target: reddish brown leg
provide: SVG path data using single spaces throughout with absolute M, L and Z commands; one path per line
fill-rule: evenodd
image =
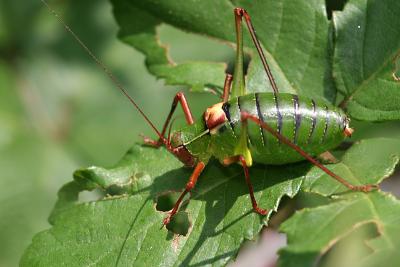
M 223 102 L 227 102 L 229 99 L 230 92 L 232 80 L 233 76 L 230 74 L 226 74 L 226 76 L 224 84 L 224 89 L 222 97 L 223 101 Z
M 169 214 L 163 221 L 163 225 L 167 225 L 170 221 L 172 217 L 176 214 L 182 201 L 186 194 L 192 190 L 196 184 L 197 181 L 199 177 L 205 166 L 204 162 L 199 162 L 196 166 L 187 184 L 186 185 L 185 189 L 180 196 L 175 204 L 173 208 L 169 213 Z
M 239 161 L 239 157 L 241 156 L 232 156 L 234 157 L 229 157 L 224 159 L 222 163 L 225 166 L 227 166 L 233 163 L 235 163 Z
M 254 44 L 256 48 L 263 65 L 264 68 L 269 79 L 271 85 L 275 93 L 278 93 L 278 88 L 274 79 L 272 73 L 268 64 L 265 56 L 261 47 L 261 45 L 257 37 L 249 15 L 243 8 L 235 8 L 234 12 L 235 16 L 236 24 L 240 23 L 243 16 L 245 19 L 245 21 L 251 36 Z
M 379 187 L 376 185 L 366 185 L 356 186 L 350 183 L 343 178 L 336 174 L 331 171 L 298 146 L 293 143 L 288 139 L 280 134 L 268 125 L 267 123 L 263 122 L 257 117 L 253 115 L 243 112 L 241 116 L 243 121 L 249 119 L 256 123 L 269 132 L 283 143 L 284 143 L 292 148 L 302 156 L 309 161 L 319 168 L 327 174 L 341 183 L 351 190 L 355 191 L 359 191 L 368 192 Z
M 172 103 L 171 109 L 164 124 L 161 134 L 164 137 L 166 131 L 172 117 L 172 116 L 176 109 L 178 102 L 181 104 L 187 123 L 190 125 L 194 123 L 193 117 L 183 92 L 178 92 L 175 96 Z M 158 147 L 163 144 L 162 139 L 160 138 L 156 141 L 144 136 L 143 137 L 145 144 L 156 147 Z
M 251 198 L 252 206 L 255 212 L 256 212 L 262 215 L 266 215 L 268 211 L 259 207 L 256 201 L 254 194 L 253 186 L 252 186 L 248 169 L 246 162 L 243 156 L 239 156 L 239 159 L 242 165 L 244 171 L 246 183 L 248 187 L 250 196 Z

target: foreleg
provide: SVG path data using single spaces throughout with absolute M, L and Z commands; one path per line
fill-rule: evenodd
M 190 125 L 194 123 L 194 120 L 190 109 L 184 94 L 183 92 L 178 92 L 175 96 L 172 103 L 171 108 L 163 127 L 161 134 L 164 137 L 169 124 L 173 114 L 175 111 L 178 104 L 179 103 L 180 103 L 186 119 L 186 123 Z M 158 147 L 163 144 L 163 141 L 160 137 L 157 141 L 144 136 L 143 138 L 145 143 L 146 144 L 151 146 Z
M 188 193 L 194 188 L 201 173 L 205 167 L 205 163 L 201 162 L 199 162 L 196 166 L 189 180 L 186 185 L 185 189 L 180 196 L 175 204 L 173 208 L 169 213 L 169 214 L 163 221 L 163 225 L 167 225 L 170 221 L 172 217 L 176 214 L 183 199 L 187 193 Z
M 252 205 L 254 211 L 262 215 L 266 215 L 268 211 L 259 207 L 257 203 L 255 198 L 254 193 L 253 187 L 251 182 L 248 167 L 245 159 L 243 156 L 239 156 L 239 159 L 242 165 L 244 171 L 246 183 L 248 187 Z

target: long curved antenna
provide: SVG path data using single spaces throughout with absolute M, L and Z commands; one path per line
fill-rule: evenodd
M 100 59 L 98 59 L 86 45 L 81 40 L 64 21 L 58 14 L 55 10 L 51 8 L 49 4 L 44 0 L 40 0 L 49 10 L 64 27 L 67 32 L 72 35 L 72 36 L 78 43 L 88 54 L 96 63 L 106 74 L 114 84 L 128 99 L 143 117 L 147 123 L 151 126 L 161 140 L 162 139 L 165 143 L 165 139 L 150 120 L 145 114 L 139 106 L 129 94 L 119 81 Z

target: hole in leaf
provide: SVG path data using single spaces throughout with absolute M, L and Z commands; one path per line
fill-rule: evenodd
M 128 188 L 124 186 L 118 185 L 110 185 L 106 190 L 107 194 L 112 196 L 116 196 L 126 194 L 128 192 Z
M 380 189 L 383 191 L 388 192 L 392 194 L 397 197 L 400 197 L 400 169 L 399 164 L 396 168 L 395 172 L 389 177 L 383 181 L 380 185 Z
M 171 210 L 181 194 L 181 192 L 175 192 L 171 191 L 171 192 L 164 193 L 158 196 L 156 200 L 156 210 L 161 211 L 169 211 Z M 187 194 L 183 200 L 180 209 L 183 205 L 182 204 L 186 204 L 185 203 L 188 198 L 189 194 Z
M 169 231 L 175 234 L 181 235 L 185 235 L 188 233 L 191 223 L 187 212 L 183 211 L 185 205 L 187 205 L 190 194 L 187 194 L 183 200 L 180 207 L 179 211 L 172 217 L 170 223 L 166 227 Z M 156 210 L 164 212 L 170 211 L 174 206 L 176 202 L 181 194 L 181 192 L 170 191 L 162 194 L 157 197 L 156 202 Z
M 97 188 L 91 191 L 83 191 L 79 193 L 79 202 L 87 202 L 96 201 L 103 198 L 104 196 L 104 192 Z
M 170 222 L 166 227 L 168 230 L 176 234 L 185 236 L 188 232 L 191 224 L 189 218 L 188 213 L 184 211 L 183 211 L 176 213 L 174 217 L 173 216 Z
M 332 17 L 332 13 L 335 11 L 342 11 L 344 7 L 344 5 L 349 1 L 347 0 L 325 0 L 326 6 L 326 10 L 329 21 Z

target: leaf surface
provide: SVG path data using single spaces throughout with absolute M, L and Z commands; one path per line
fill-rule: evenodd
M 336 34 L 335 39 L 334 74 L 339 89 L 345 96 L 344 104 L 349 114 L 353 117 L 360 120 L 374 121 L 395 120 L 400 118 L 400 85 L 395 78 L 397 71 L 396 57 L 400 54 L 400 19 L 400 2 L 395 0 L 376 1 L 372 0 L 351 0 L 345 7 L 344 12 L 334 12 L 333 20 Z
M 367 257 L 351 263 L 352 266 L 374 266 L 378 262 L 384 263 L 397 262 L 392 258 L 397 254 L 396 250 L 399 237 L 400 215 L 399 217 L 400 202 L 389 194 L 377 191 L 366 194 L 364 193 L 339 194 L 336 200 L 327 205 L 304 209 L 298 212 L 281 226 L 281 230 L 288 235 L 288 245 L 280 253 L 280 266 L 312 266 L 318 259 L 320 255 L 328 251 L 332 246 L 363 225 L 373 223 L 378 230 L 379 236 L 367 242 L 372 251 Z M 341 163 L 337 164 L 332 168 L 336 173 L 341 174 L 349 180 L 356 182 L 359 178 L 368 183 L 375 183 L 392 174 L 400 158 L 400 141 L 395 139 L 369 139 L 362 142 L 348 151 L 343 158 Z M 326 175 L 319 176 L 315 171 L 311 170 L 302 186 L 304 191 L 328 196 L 334 192 L 340 193 L 336 186 L 328 181 Z
M 116 167 L 109 169 L 93 167 L 75 172 L 75 181 L 66 185 L 60 190 L 58 202 L 51 217 L 52 228 L 37 235 L 22 260 L 22 265 L 50 265 L 54 259 L 66 265 L 79 265 L 98 264 L 106 266 L 115 265 L 163 266 L 197 264 L 224 264 L 235 256 L 244 239 L 255 239 L 268 217 L 262 217 L 252 212 L 250 201 L 241 168 L 237 165 L 226 169 L 216 163 L 210 163 L 198 183 L 192 195 L 191 201 L 181 209 L 181 214 L 187 213 L 191 225 L 186 236 L 179 236 L 161 227 L 161 222 L 166 213 L 156 210 L 155 205 L 158 196 L 170 191 L 181 191 L 190 175 L 190 170 L 181 168 L 181 164 L 164 149 L 159 150 L 138 146 L 134 146 Z M 278 167 L 257 166 L 251 169 L 251 175 L 256 178 L 253 183 L 260 206 L 276 210 L 280 200 L 285 195 L 292 197 L 299 191 L 303 175 L 309 168 L 308 164 L 296 164 L 283 171 Z M 77 202 L 79 191 L 100 188 L 109 194 L 115 195 L 96 201 L 84 203 Z
M 150 72 L 157 77 L 165 79 L 168 84 L 181 84 L 190 86 L 194 91 L 201 91 L 206 87 L 221 90 L 224 82 L 226 65 L 222 63 L 210 62 L 189 62 L 178 64 L 174 63 L 168 54 L 166 49 L 160 43 L 157 36 L 157 26 L 162 23 L 166 23 L 186 31 L 211 37 L 234 46 L 235 36 L 233 9 L 238 6 L 246 8 L 251 16 L 261 42 L 264 47 L 273 72 L 281 91 L 303 94 L 316 98 L 323 98 L 333 101 L 335 97 L 335 92 L 330 71 L 330 54 L 328 34 L 329 30 L 329 24 L 326 17 L 324 5 L 319 1 L 250 1 L 246 0 L 238 1 L 214 1 L 210 0 L 202 1 L 141 1 L 125 0 L 123 1 L 113 1 L 115 15 L 120 27 L 119 35 L 121 39 L 146 55 L 146 64 Z M 253 45 L 245 28 L 245 44 L 252 59 L 248 71 L 248 90 L 254 92 L 272 91 Z
M 226 169 L 214 161 L 208 165 L 193 193 L 190 202 L 185 204 L 181 210 L 181 214 L 187 214 L 191 226 L 186 236 L 173 234 L 165 229 L 160 229 L 162 220 L 166 213 L 156 210 L 157 197 L 171 191 L 181 191 L 191 171 L 181 167 L 181 164 L 164 149 L 158 150 L 135 145 L 115 167 L 108 169 L 93 167 L 76 171 L 73 182 L 61 189 L 58 202 L 51 217 L 52 228 L 37 235 L 23 257 L 22 266 L 31 264 L 48 265 L 55 259 L 67 265 L 85 265 L 90 264 L 159 266 L 209 264 L 221 265 L 234 258 L 244 239 L 255 239 L 264 224 L 268 221 L 268 217 L 261 217 L 252 211 L 241 168 L 237 165 Z M 320 186 L 311 186 L 317 182 L 327 179 L 313 168 L 309 171 L 309 163 L 287 165 L 285 168 L 257 165 L 251 169 L 257 199 L 262 207 L 276 210 L 280 200 L 285 194 L 292 197 L 301 189 L 324 194 L 338 194 L 348 190 L 334 181 L 327 181 L 328 192 Z M 342 164 L 356 173 L 360 167 L 352 158 L 358 155 L 360 162 L 367 160 L 368 156 L 358 152 L 375 149 L 378 144 L 388 143 L 394 149 L 391 139 L 372 139 L 356 145 L 347 152 L 342 163 L 329 166 L 359 185 L 367 182 L 376 183 L 391 173 L 398 158 L 368 177 L 359 172 L 357 182 L 343 170 Z M 111 195 L 92 202 L 77 202 L 79 192 L 83 190 L 92 190 L 98 188 Z M 348 194 L 358 196 L 362 199 L 370 197 L 365 194 Z M 391 153 L 383 150 L 382 155 L 392 158 Z M 324 245 L 325 238 L 314 240 Z M 283 229 L 301 229 L 300 225 Z M 343 197 L 345 201 L 352 201 L 353 197 Z M 384 156 L 381 161 L 388 161 Z M 328 235 L 325 240 L 330 240 Z
M 114 168 L 92 167 L 76 171 L 72 182 L 65 185 L 59 192 L 59 199 L 50 217 L 51 228 L 37 235 L 21 260 L 21 266 L 60 264 L 70 266 L 80 265 L 151 266 L 223 265 L 234 258 L 245 239 L 255 239 L 272 214 L 262 217 L 252 212 L 250 202 L 241 168 L 237 166 L 225 168 L 215 162 L 210 163 L 200 179 L 189 202 L 185 201 L 177 220 L 187 221 L 189 227 L 185 235 L 177 235 L 170 230 L 160 229 L 162 220 L 167 214 L 159 210 L 159 205 L 169 205 L 163 197 L 173 192 L 180 192 L 191 173 L 164 149 L 158 150 L 135 145 Z M 157 77 L 165 79 L 168 84 L 188 85 L 196 92 L 209 88 L 220 91 L 224 80 L 226 65 L 220 62 L 189 61 L 174 64 L 165 47 L 158 41 L 157 28 L 163 23 L 194 33 L 214 38 L 230 45 L 234 42 L 233 6 L 242 6 L 249 11 L 281 91 L 334 101 L 336 94 L 331 75 L 331 44 L 329 24 L 325 14 L 325 5 L 320 1 L 200 1 L 145 1 L 113 0 L 115 16 L 120 26 L 120 38 L 144 54 L 149 71 Z M 314 167 L 305 162 L 281 167 L 258 165 L 251 168 L 251 175 L 260 207 L 276 210 L 283 195 L 293 197 L 301 190 L 334 198 L 330 204 L 301 212 L 285 223 L 282 229 L 289 235 L 289 245 L 282 253 L 281 263 L 288 264 L 302 263 L 306 266 L 338 240 L 354 229 L 354 224 L 374 223 L 397 232 L 387 214 L 374 213 L 367 204 L 385 205 L 397 210 L 397 201 L 381 192 L 348 194 L 346 188 Z M 347 151 L 340 163 L 329 165 L 332 170 L 355 184 L 378 183 L 391 174 L 398 162 L 400 148 L 397 139 L 372 139 L 360 142 Z M 389 65 L 382 66 L 378 52 L 371 65 L 372 72 L 378 68 L 377 76 L 366 77 L 365 72 L 349 84 L 345 82 L 353 68 L 347 69 L 350 63 L 356 70 L 360 62 L 344 60 L 339 64 L 341 42 L 347 42 L 350 34 L 344 37 L 337 26 L 337 47 L 335 54 L 335 72 L 340 90 L 348 99 L 348 109 L 353 117 L 369 120 L 397 119 L 396 92 L 385 107 L 390 108 L 390 114 L 379 110 L 367 118 L 353 107 L 352 101 L 383 72 L 387 79 Z M 247 80 L 248 90 L 263 92 L 271 89 L 247 33 L 245 37 L 246 51 L 250 56 Z M 93 201 L 82 201 L 82 191 L 101 191 Z M 386 255 L 392 252 L 385 242 L 383 251 L 376 251 L 376 255 Z M 350 1 L 364 13 L 370 9 L 362 9 L 362 0 Z M 337 227 L 332 222 L 353 214 Z M 368 110 L 376 104 L 382 106 L 380 101 L 366 103 Z M 310 232 L 317 227 L 322 230 L 319 236 Z M 376 247 L 388 238 L 376 238 Z M 365 91 L 377 99 L 376 90 Z M 340 15 L 336 14 L 336 26 L 342 22 Z M 392 68 L 390 86 L 395 75 Z M 360 216 L 352 212 L 360 208 Z M 382 232 L 382 237 L 389 236 L 388 232 Z M 330 208 L 336 211 L 329 217 Z M 377 258 L 371 253 L 371 262 Z

